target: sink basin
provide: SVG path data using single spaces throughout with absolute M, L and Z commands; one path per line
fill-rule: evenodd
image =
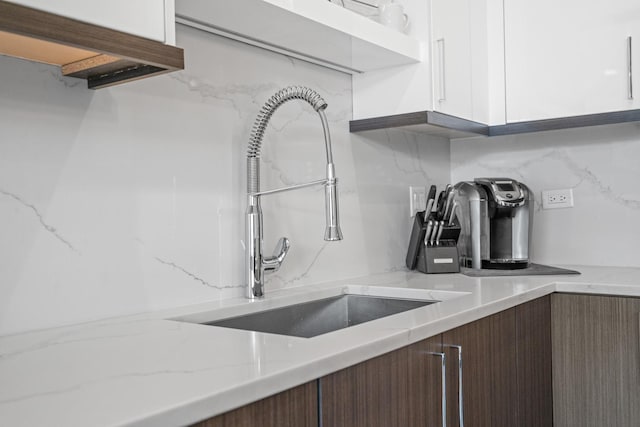
M 215 321 L 202 323 L 208 325 L 284 335 L 309 338 L 330 332 L 428 305 L 440 301 L 406 299 L 370 296 L 347 294 L 312 301 Z

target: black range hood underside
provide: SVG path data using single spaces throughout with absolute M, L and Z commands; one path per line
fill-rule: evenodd
M 136 80 L 155 75 L 184 69 L 184 54 L 183 49 L 145 38 L 42 11 L 5 1 L 0 0 L 0 54 L 60 66 L 63 76 L 87 79 L 89 89 L 97 89 Z

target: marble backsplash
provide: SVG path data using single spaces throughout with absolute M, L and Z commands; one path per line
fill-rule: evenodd
M 99 91 L 86 90 L 84 81 L 62 78 L 56 68 L 0 56 L 0 335 L 232 297 L 242 295 L 246 148 L 250 129 L 261 105 L 280 88 L 293 84 L 313 87 L 327 100 L 335 163 L 339 180 L 341 223 L 345 238 L 342 242 L 323 242 L 324 204 L 322 188 L 311 188 L 264 198 L 265 246 L 268 253 L 281 235 L 289 237 L 293 246 L 281 270 L 267 278 L 267 290 L 403 269 L 411 221 L 408 215 L 408 186 L 442 184 L 484 176 L 506 175 L 523 181 L 533 189 L 539 202 L 542 189 L 574 188 L 575 208 L 544 210 L 536 203 L 532 257 L 538 263 L 640 266 L 636 238 L 640 233 L 640 167 L 640 124 L 628 124 L 485 139 L 481 138 L 454 141 L 394 130 L 350 135 L 347 125 L 352 113 L 350 76 L 178 25 L 178 44 L 186 50 L 186 70 Z M 262 189 L 323 178 L 325 165 L 322 132 L 318 116 L 303 102 L 288 102 L 272 118 L 263 146 Z
M 259 108 L 276 91 L 291 84 L 306 85 L 320 92 L 329 104 L 327 111 L 332 133 L 334 159 L 339 180 L 341 221 L 344 241 L 324 243 L 324 201 L 322 188 L 310 188 L 263 199 L 266 250 L 270 252 L 281 235 L 289 237 L 293 246 L 281 270 L 267 279 L 267 290 L 403 269 L 410 224 L 408 213 L 408 185 L 444 184 L 450 180 L 449 141 L 405 132 L 383 131 L 354 136 L 347 131 L 352 110 L 350 76 L 178 25 L 176 38 L 186 53 L 186 70 L 99 91 L 86 90 L 84 81 L 62 78 L 55 67 L 0 56 L 0 335 L 243 295 L 243 247 L 245 196 L 245 157 L 249 132 Z M 262 162 L 262 189 L 323 178 L 325 164 L 322 131 L 317 114 L 303 102 L 289 102 L 276 112 L 264 138 Z
M 640 123 L 622 124 L 481 139 L 477 138 L 451 141 L 451 170 L 453 183 L 481 176 L 506 176 L 522 181 L 533 190 L 536 200 L 533 231 L 532 258 L 536 262 L 550 264 L 572 264 L 640 267 L 640 248 L 637 243 L 640 232 L 640 168 L 637 163 L 640 156 Z M 544 190 L 573 188 L 574 208 L 542 210 L 541 193 Z

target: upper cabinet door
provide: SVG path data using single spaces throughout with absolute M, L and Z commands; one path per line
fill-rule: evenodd
M 640 6 L 637 0 L 612 0 L 604 2 L 575 0 L 510 0 L 505 3 L 506 108 L 507 112 L 507 122 L 514 122 L 580 115 L 640 108 L 640 80 L 637 76 L 640 71 Z M 633 37 L 632 61 L 636 66 L 635 87 L 635 100 L 629 98 L 630 94 L 628 44 L 628 37 Z
M 501 0 L 431 0 L 431 48 L 433 93 L 433 110 L 478 122 L 489 124 L 504 124 L 504 53 L 503 6 Z
M 175 44 L 175 33 L 174 0 L 111 0 L 107 2 L 102 2 L 79 0 L 10 0 L 14 3 L 81 21 L 135 35 L 169 44 Z
M 471 45 L 470 11 L 467 0 L 433 0 L 431 21 L 432 27 L 432 37 L 431 44 L 433 68 L 433 110 L 473 120 L 472 96 L 472 78 L 471 70 L 472 66 Z

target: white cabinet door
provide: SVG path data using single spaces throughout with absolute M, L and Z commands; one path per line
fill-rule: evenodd
M 175 33 L 174 0 L 121 0 L 99 1 L 73 0 L 11 0 L 11 2 L 89 23 L 136 35 L 169 44 L 175 44 Z
M 434 110 L 464 118 L 473 119 L 472 94 L 470 13 L 468 0 L 432 0 L 432 38 L 431 42 L 432 54 L 433 89 L 433 100 Z
M 504 54 L 503 11 L 502 0 L 431 0 L 431 5 L 425 0 L 402 0 L 410 17 L 412 35 L 424 42 L 425 60 L 419 64 L 353 75 L 353 119 L 359 119 L 415 112 L 425 110 L 433 110 L 473 121 L 494 125 L 504 124 Z
M 640 108 L 640 102 L 628 99 L 629 80 L 628 76 L 627 37 L 636 35 L 633 57 L 637 66 L 636 74 L 640 73 L 640 3 L 636 0 L 585 1 L 581 0 L 510 0 L 505 2 L 506 106 L 508 123 Z M 640 90 L 640 80 L 636 77 L 636 91 Z M 635 98 L 640 99 L 640 92 Z
M 487 124 L 504 124 L 504 34 L 502 30 L 503 20 L 503 6 L 501 0 L 432 0 L 431 33 L 433 92 L 433 106 L 436 111 Z

